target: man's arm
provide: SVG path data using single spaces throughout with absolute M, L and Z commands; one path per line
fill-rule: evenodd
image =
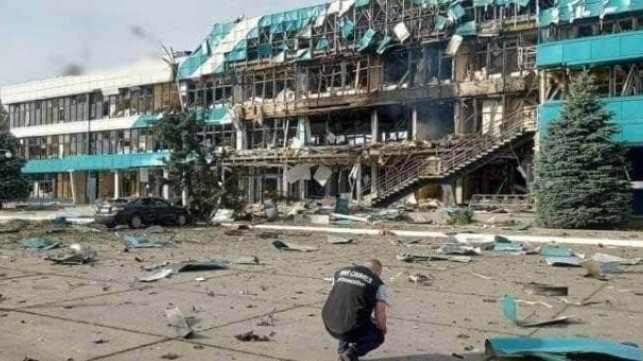
M 387 324 L 386 307 L 386 303 L 382 301 L 378 301 L 375 306 L 374 314 L 375 322 L 376 325 L 385 336 L 387 332 Z

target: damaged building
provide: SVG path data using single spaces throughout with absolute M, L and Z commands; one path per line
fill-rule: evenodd
M 225 171 L 243 175 L 240 180 L 249 203 L 267 199 L 295 199 L 341 196 L 376 206 L 385 206 L 410 195 L 451 203 L 528 201 L 534 151 L 544 130 L 537 127 L 556 118 L 570 75 L 589 66 L 600 79 L 609 107 L 621 112 L 614 119 L 623 125 L 624 139 L 635 145 L 643 135 L 636 126 L 643 100 L 638 100 L 641 84 L 638 63 L 643 57 L 643 14 L 636 15 L 640 2 L 517 0 L 335 0 L 330 3 L 214 25 L 196 49 L 180 60 L 175 69 L 163 62 L 126 74 L 67 77 L 4 88 L 1 95 L 10 113 L 12 132 L 22 140 L 23 156 L 29 159 L 25 172 L 34 174 L 34 197 L 66 198 L 73 194 L 80 203 L 98 198 L 141 194 L 170 195 L 163 183 L 163 145 L 153 139 L 150 128 L 162 109 L 173 102 L 206 109 L 206 125 L 200 137 L 222 157 Z M 641 149 L 634 147 L 630 155 L 637 160 Z

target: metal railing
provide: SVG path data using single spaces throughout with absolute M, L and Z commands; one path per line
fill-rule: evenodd
M 488 131 L 483 134 L 474 134 L 463 137 L 453 146 L 444 150 L 440 153 L 428 158 L 408 157 L 404 164 L 386 168 L 384 174 L 378 178 L 378 198 L 384 198 L 423 178 L 431 178 L 435 179 L 444 178 L 488 155 L 496 149 L 528 131 L 535 130 L 536 107 L 526 107 L 506 118 L 504 122 L 498 127 L 490 127 Z

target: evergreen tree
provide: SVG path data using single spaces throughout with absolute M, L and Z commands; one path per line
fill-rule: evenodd
M 596 95 L 596 87 L 591 77 L 584 73 L 572 80 L 569 93 L 564 102 L 560 118 L 549 124 L 546 137 L 541 141 L 535 169 L 534 193 L 537 203 L 537 220 L 540 225 L 552 228 L 611 228 L 625 225 L 631 213 L 632 204 L 630 186 L 627 176 L 625 152 L 623 145 L 613 140 L 619 129 L 610 122 L 612 115 L 606 111 Z
M 8 120 L 8 116 L 0 104 L 0 210 L 5 202 L 27 199 L 30 189 L 28 178 L 20 171 L 26 162 L 18 157 L 20 144 L 18 140 L 9 132 Z
M 194 217 L 203 219 L 209 216 L 221 199 L 223 207 L 235 208 L 236 187 L 233 179 L 226 180 L 225 192 L 221 186 L 218 162 L 218 158 L 213 154 L 213 149 L 207 147 L 202 144 L 199 134 L 203 132 L 205 125 L 205 121 L 201 110 L 182 110 L 178 108 L 174 108 L 165 112 L 162 118 L 153 125 L 153 130 L 157 138 L 165 144 L 170 151 L 169 158 L 166 163 L 170 176 L 168 181 L 176 193 L 180 194 L 184 188 L 187 189 L 189 211 Z

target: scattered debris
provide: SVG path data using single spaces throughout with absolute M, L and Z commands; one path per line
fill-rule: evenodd
M 329 225 L 330 223 L 330 216 L 328 215 L 309 215 L 310 223 L 316 225 Z
M 607 275 L 612 274 L 617 272 L 619 264 L 618 262 L 601 262 L 593 260 L 587 260 L 582 262 L 581 266 L 587 270 L 585 277 L 589 277 L 601 280 L 607 280 Z
M 454 243 L 446 244 L 441 246 L 436 252 L 440 254 L 453 255 L 481 255 L 482 251 L 480 247 L 473 247 Z
M 514 301 L 518 304 L 522 304 L 528 306 L 536 306 L 538 305 L 546 307 L 544 308 L 552 309 L 555 307 L 554 306 L 550 304 L 543 301 L 532 301 L 517 299 Z
M 266 231 L 266 232 L 259 233 L 256 237 L 262 239 L 277 239 L 282 237 L 284 233 Z
M 17 242 L 19 244 L 23 247 L 29 249 L 35 249 L 50 250 L 60 247 L 61 243 L 50 239 L 39 237 L 28 238 L 22 239 Z
M 548 245 L 549 246 L 540 247 L 538 250 L 540 255 L 545 257 L 566 258 L 574 256 L 574 252 L 571 249 Z
M 95 343 L 93 344 L 105 344 L 109 342 L 109 340 L 107 339 L 99 338 L 101 339 L 97 339 L 91 342 Z
M 410 263 L 421 263 L 433 261 L 448 261 L 460 263 L 467 263 L 471 262 L 471 257 L 465 256 L 454 256 L 431 254 L 418 254 L 400 253 L 395 257 L 400 261 Z
M 406 214 L 406 218 L 410 223 L 415 224 L 429 224 L 433 223 L 433 214 L 431 213 L 430 213 L 411 212 Z
M 494 280 L 494 278 L 492 277 L 486 276 L 481 274 L 475 273 L 470 273 L 474 276 L 487 280 Z
M 290 251 L 307 252 L 316 251 L 317 249 L 316 247 L 297 245 L 298 244 L 287 243 L 280 240 L 276 240 L 272 242 L 273 248 L 274 246 L 277 250 L 284 251 Z
M 474 223 L 474 212 L 471 208 L 453 207 L 442 207 L 437 210 L 437 213 L 446 214 L 449 218 L 448 223 L 451 225 L 468 225 Z
M 203 277 L 199 277 L 194 279 L 196 280 L 194 281 L 199 282 L 204 282 L 207 280 Z
M 69 247 L 70 251 L 64 254 L 60 254 L 53 257 L 51 256 L 44 259 L 49 260 L 56 264 L 71 265 L 80 265 L 93 262 L 98 254 L 89 247 L 85 246 L 84 247 L 79 244 L 74 244 Z
M 170 326 L 174 328 L 177 335 L 182 338 L 187 338 L 193 334 L 193 331 L 182 314 L 178 308 L 172 308 L 170 309 L 166 309 L 165 312 L 167 318 Z
M 214 215 L 211 219 L 211 223 L 214 224 L 230 223 L 234 222 L 234 217 L 235 211 L 231 209 L 218 209 Z
M 569 257 L 552 257 L 546 258 L 546 262 L 549 266 L 560 267 L 582 267 L 583 260 L 581 258 L 574 256 Z
M 172 244 L 169 242 L 162 243 L 152 242 L 147 238 L 143 236 L 140 236 L 132 234 L 127 234 L 122 237 L 126 246 L 133 248 L 164 248 Z
M 244 333 L 233 336 L 238 340 L 244 342 L 269 342 L 270 340 L 268 336 L 261 336 L 257 335 L 252 331 L 251 331 Z
M 145 233 L 155 234 L 164 233 L 165 231 L 165 230 L 162 226 L 156 225 L 152 226 L 151 226 L 145 229 Z
M 423 238 L 419 237 L 412 237 L 402 236 L 398 236 L 396 241 L 402 244 L 407 245 L 415 244 L 419 243 L 423 241 Z
M 145 266 L 141 267 L 143 270 L 148 271 L 152 271 L 167 267 L 169 264 L 169 262 L 168 261 L 164 261 L 164 262 L 153 264 L 149 266 Z
M 161 359 L 174 360 L 175 360 L 181 357 L 179 355 L 175 353 L 168 353 L 161 356 Z
M 516 299 L 512 296 L 506 295 L 503 302 L 503 314 L 514 324 L 522 328 L 527 328 L 540 327 L 558 324 L 568 323 L 573 318 L 569 316 L 563 316 L 559 317 L 549 320 L 538 321 L 534 322 L 530 322 L 517 319 L 517 312 Z
M 485 341 L 486 356 L 502 359 L 510 357 L 533 357 L 544 360 L 569 360 L 568 355 L 574 359 L 585 359 L 589 358 L 598 360 L 607 359 L 638 361 L 643 361 L 643 350 L 630 344 L 618 343 L 602 339 L 583 337 L 552 337 L 548 338 L 522 337 L 515 338 L 492 338 Z
M 370 224 L 370 219 L 368 216 L 366 217 L 350 216 L 350 215 L 335 213 L 331 213 L 330 216 L 335 219 L 340 220 L 346 220 L 364 223 L 368 224 L 369 222 Z
M 262 317 L 261 321 L 257 324 L 257 326 L 266 327 L 273 327 L 274 325 L 274 317 L 273 315 L 274 311 Z
M 524 292 L 530 295 L 557 296 L 567 296 L 569 293 L 569 288 L 565 286 L 554 286 L 532 282 L 532 283 L 523 284 L 523 288 Z
M 139 278 L 140 283 L 141 282 L 154 282 L 167 277 L 171 276 L 174 272 L 172 269 L 166 268 L 168 269 L 163 269 L 157 272 L 144 277 Z
M 347 238 L 330 234 L 329 236 L 328 234 L 328 243 L 337 245 L 340 244 L 348 244 L 353 242 L 353 239 L 351 238 Z
M 98 233 L 103 232 L 99 229 L 85 226 L 75 225 L 71 225 L 73 226 L 71 227 L 80 233 L 86 234 L 84 233 Z
M 228 266 L 220 262 L 212 261 L 202 261 L 200 262 L 187 262 L 177 265 L 176 273 L 187 272 L 205 271 L 222 270 L 228 269 Z
M 409 282 L 412 282 L 416 284 L 423 284 L 425 285 L 436 278 L 430 277 L 426 275 L 418 273 L 412 275 L 411 275 L 408 277 Z

